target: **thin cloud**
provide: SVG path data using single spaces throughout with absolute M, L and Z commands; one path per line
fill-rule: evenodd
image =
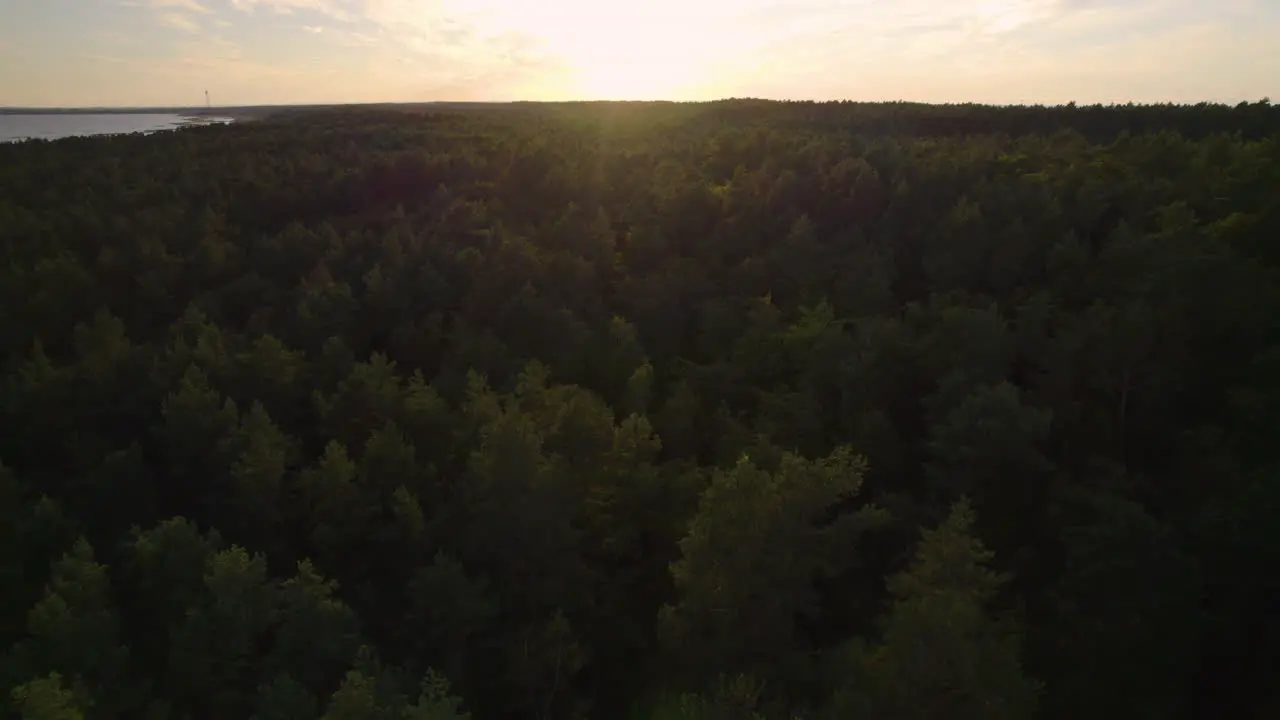
M 238 10 L 246 12 L 254 12 L 260 7 L 281 15 L 291 15 L 298 11 L 307 11 L 316 13 L 345 22 L 353 22 L 358 19 L 357 6 L 350 0 L 231 0 L 231 6 Z
M 172 12 L 162 13 L 158 16 L 159 23 L 171 28 L 188 32 L 195 33 L 200 31 L 200 25 L 191 17 L 182 13 Z
M 775 97 L 997 101 L 1001 102 L 1259 96 L 1280 77 L 1280 55 L 1269 49 L 1280 24 L 1278 0 L 981 0 L 438 0 L 102 0 L 127 7 L 139 7 L 188 47 L 175 52 L 169 43 L 147 43 L 132 26 L 116 29 L 124 36 L 93 49 L 122 59 L 145 55 L 147 82 L 124 83 L 131 98 L 185 86 L 185 78 L 210 76 L 223 100 L 374 100 L 399 98 L 520 99 L 581 97 L 617 91 L 695 99 L 731 95 Z M 224 27 L 269 29 L 291 14 L 286 23 L 306 42 L 272 44 L 257 32 L 248 34 L 242 55 L 206 43 Z
M 343 35 L 344 44 L 352 46 L 371 46 L 378 44 L 378 39 L 370 35 L 362 33 L 347 33 Z
M 376 46 L 385 42 L 385 40 L 368 33 L 355 31 L 344 25 L 314 25 L 309 24 L 300 26 L 303 31 L 318 36 L 317 41 L 330 43 L 349 48 L 364 48 Z M 381 29 L 377 29 L 378 34 L 382 33 Z
M 151 7 L 162 10 L 169 10 L 190 12 L 202 14 L 213 14 L 212 10 L 197 0 L 150 0 Z

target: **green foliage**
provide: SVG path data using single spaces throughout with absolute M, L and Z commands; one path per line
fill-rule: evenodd
M 306 688 L 287 675 L 283 675 L 260 687 L 254 713 L 250 720 L 314 720 L 319 717 L 316 700 Z
M 992 107 L 736 100 L 701 104 L 532 104 L 293 111 L 253 122 L 159 134 L 0 144 L 0 682 L 16 716 L 39 718 L 586 718 L 1007 717 L 1276 717 L 1276 616 L 1280 447 L 1280 251 L 1280 108 L 1270 105 Z
M 273 668 L 278 677 L 289 676 L 305 688 L 315 689 L 328 687 L 350 663 L 360 645 L 359 622 L 352 610 L 336 597 L 338 583 L 322 578 L 307 560 L 298 564 L 297 573 L 281 584 L 277 594 L 272 648 L 262 660 L 269 677 Z
M 725 676 L 718 677 L 707 693 L 687 693 L 663 698 L 653 710 L 645 716 L 651 720 L 763 720 L 766 716 L 757 711 L 764 688 L 762 684 L 745 675 Z
M 1005 580 L 986 567 L 993 556 L 972 535 L 973 514 L 969 505 L 962 500 L 938 529 L 924 531 L 911 568 L 889 580 L 889 591 L 895 599 L 884 622 L 880 644 L 850 654 L 854 659 L 845 691 L 837 696 L 833 717 L 862 716 L 892 718 L 1033 718 L 1039 686 L 1024 676 L 1020 660 L 1020 637 L 1003 623 L 989 618 L 985 606 Z
M 124 692 L 123 679 L 130 652 L 123 644 L 120 623 L 113 601 L 106 567 L 94 561 L 94 549 L 82 539 L 55 564 L 43 598 L 32 607 L 27 616 L 27 638 L 16 647 L 17 666 L 29 677 L 63 673 L 78 699 L 96 702 L 100 714 L 111 716 L 120 711 L 118 705 Z M 54 693 L 45 684 L 29 689 L 45 702 Z
M 183 620 L 172 636 L 169 663 L 173 666 L 175 687 L 170 689 L 177 703 L 189 708 L 206 707 L 219 714 L 249 716 L 255 685 L 250 682 L 260 661 L 259 653 L 272 623 L 274 613 L 272 591 L 268 579 L 265 559 L 260 555 L 251 555 L 241 547 L 233 546 L 209 556 L 204 569 L 204 593 L 186 612 Z
M 83 720 L 85 715 L 72 693 L 64 687 L 61 676 L 55 672 L 48 676 L 30 681 L 14 688 L 11 694 L 15 710 L 23 720 Z
M 217 524 L 233 534 L 231 539 L 252 544 L 258 547 L 273 549 L 279 542 L 272 537 L 280 522 L 279 514 L 285 487 L 285 474 L 291 464 L 292 444 L 270 417 L 262 403 L 255 402 L 249 412 L 241 419 L 239 431 L 232 442 L 240 448 L 238 455 L 230 465 L 230 513 Z
M 403 716 L 407 720 L 470 720 L 471 715 L 461 710 L 462 701 L 458 698 L 450 695 L 450 683 L 444 678 L 429 669 L 423 681 L 421 693 L 418 701 L 407 709 Z
M 1042 636 L 1052 644 L 1042 649 L 1070 667 L 1048 691 L 1045 707 L 1061 718 L 1120 713 L 1129 718 L 1177 717 L 1183 710 L 1173 705 L 1177 687 L 1190 681 L 1197 647 L 1185 638 L 1202 624 L 1195 608 L 1203 592 L 1202 572 L 1171 528 L 1150 516 L 1137 504 L 1111 498 L 1083 498 L 1065 504 L 1064 511 L 1073 516 L 1064 534 L 1066 565 L 1052 593 L 1054 608 L 1052 630 Z M 1171 627 L 1183 627 L 1182 635 L 1168 632 Z M 1117 593 L 1126 599 L 1123 603 L 1113 601 Z
M 838 512 L 836 507 L 857 495 L 864 462 L 843 447 L 824 460 L 810 461 L 791 455 L 784 456 L 776 472 L 765 471 L 744 458 L 733 469 L 716 471 L 681 544 L 682 558 L 671 566 L 679 601 L 663 610 L 661 626 L 676 654 L 689 661 L 699 674 L 710 668 L 757 672 L 802 651 L 797 638 L 797 620 L 817 613 L 816 579 L 846 570 L 857 559 L 853 544 L 861 532 L 885 518 L 875 508 Z
M 385 701 L 380 700 L 376 680 L 368 677 L 353 669 L 345 677 L 341 686 L 329 701 L 326 712 L 321 716 L 321 720 L 390 720 L 396 716 L 394 708 L 388 707 Z

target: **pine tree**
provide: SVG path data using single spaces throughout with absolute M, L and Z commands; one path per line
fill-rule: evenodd
M 72 692 L 65 688 L 61 676 L 56 672 L 45 677 L 32 680 L 16 687 L 11 692 L 14 708 L 19 714 L 22 720 L 82 720 L 85 716 L 83 708 Z
M 126 677 L 129 649 L 123 645 L 120 625 L 114 604 L 106 566 L 95 562 L 93 548 L 82 539 L 53 566 L 52 576 L 44 596 L 29 612 L 27 626 L 28 638 L 16 649 L 20 667 L 35 677 L 57 672 L 66 678 L 70 689 L 80 702 L 92 702 L 96 707 L 95 717 L 116 717 L 126 709 L 121 704 L 127 702 Z
M 887 720 L 1016 720 L 1034 716 L 1039 686 L 1024 675 L 1020 659 L 1021 637 L 1010 626 L 989 616 L 985 606 L 1006 579 L 987 568 L 993 556 L 972 534 L 974 515 L 967 501 L 960 501 L 937 529 L 924 531 L 911 568 L 889 580 L 889 591 L 895 599 L 885 622 L 879 644 L 865 650 L 851 649 L 852 668 L 831 709 L 831 717 L 872 717 Z
M 670 567 L 680 599 L 661 613 L 660 628 L 672 652 L 698 675 L 722 672 L 750 672 L 774 666 L 803 648 L 797 636 L 797 618 L 815 614 L 819 606 L 814 580 L 850 567 L 856 557 L 854 547 L 859 534 L 884 518 L 874 507 L 839 515 L 834 522 L 824 522 L 838 505 L 857 496 L 865 463 L 844 447 L 818 462 L 786 454 L 776 472 L 765 471 L 744 458 L 731 470 L 718 472 L 702 497 L 699 509 L 680 545 L 682 558 Z

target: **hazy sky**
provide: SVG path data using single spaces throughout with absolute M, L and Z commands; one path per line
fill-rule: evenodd
M 206 88 L 216 104 L 389 101 L 632 98 L 702 99 L 732 96 L 784 98 L 995 102 L 1236 101 L 1280 96 L 1280 0 L 637 0 L 629 3 L 606 0 L 0 0 L 0 106 L 202 105 Z

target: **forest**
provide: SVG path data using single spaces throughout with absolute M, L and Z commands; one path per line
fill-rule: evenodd
M 0 716 L 36 720 L 587 720 L 936 720 L 1280 718 L 1280 163 L 1280 107 L 1273 104 L 1014 107 L 731 101 L 708 103 L 581 103 L 310 110 L 216 128 L 0 144 Z

